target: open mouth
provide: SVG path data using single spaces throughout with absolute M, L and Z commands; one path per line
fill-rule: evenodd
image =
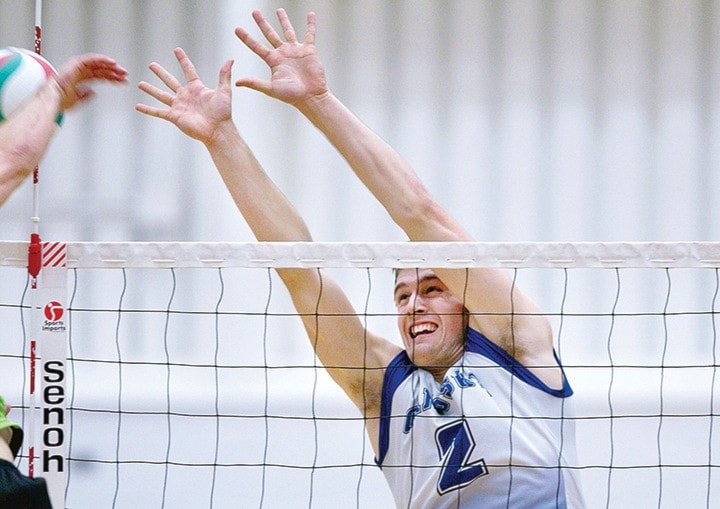
M 430 334 L 436 331 L 438 327 L 437 324 L 431 323 L 424 323 L 416 324 L 410 327 L 409 332 L 410 336 L 414 339 L 419 336 L 425 334 Z

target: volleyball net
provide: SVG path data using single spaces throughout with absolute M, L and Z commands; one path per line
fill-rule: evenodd
M 557 350 L 575 393 L 578 465 L 590 507 L 720 507 L 717 346 L 720 243 L 44 243 L 40 286 L 33 290 L 27 270 L 28 243 L 0 241 L 0 368 L 3 375 L 2 393 L 28 435 L 18 466 L 49 479 L 54 500 L 67 507 L 238 507 L 336 507 L 338 499 L 354 507 L 389 507 L 393 499 L 377 466 L 359 413 L 319 364 L 275 267 L 323 268 L 343 285 L 369 330 L 399 341 L 392 297 L 392 267 L 503 267 L 542 306 L 553 324 Z

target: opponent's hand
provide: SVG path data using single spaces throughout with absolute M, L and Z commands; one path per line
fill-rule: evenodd
M 12 432 L 12 428 L 5 428 L 0 431 L 0 440 L 2 440 L 8 444 L 10 443 L 13 431 Z M 5 415 L 7 416 L 10 412 L 12 408 L 10 404 L 4 404 Z
M 265 61 L 271 71 L 271 79 L 267 80 L 251 77 L 243 78 L 236 81 L 236 86 L 251 88 L 287 103 L 296 105 L 327 93 L 327 87 L 324 69 L 318 57 L 315 42 L 316 23 L 315 14 L 311 11 L 307 16 L 307 28 L 303 43 L 299 42 L 294 29 L 284 9 L 278 9 L 277 14 L 284 36 L 283 40 L 259 11 L 253 11 L 253 18 L 269 43 L 272 49 L 253 38 L 246 30 L 240 27 L 235 29 L 235 34 L 248 48 Z
M 123 68 L 113 59 L 101 54 L 92 53 L 73 57 L 59 68 L 58 75 L 55 79 L 61 95 L 60 102 L 60 110 L 67 110 L 79 103 L 87 100 L 93 96 L 94 92 L 90 87 L 88 82 L 92 80 L 100 80 L 115 83 L 123 83 L 128 81 L 127 71 Z
M 191 60 L 181 48 L 176 48 L 174 52 L 183 72 L 186 81 L 185 86 L 173 75 L 157 63 L 150 63 L 149 68 L 168 88 L 169 92 L 160 89 L 142 80 L 137 87 L 168 107 L 162 108 L 140 104 L 136 104 L 136 110 L 142 113 L 169 121 L 177 126 L 183 133 L 204 143 L 209 143 L 223 122 L 232 121 L 231 92 L 230 78 L 233 63 L 230 59 L 221 67 L 217 89 L 207 88 L 200 79 Z

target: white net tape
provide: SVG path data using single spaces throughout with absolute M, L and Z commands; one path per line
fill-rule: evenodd
M 579 268 L 698 267 L 720 267 L 720 249 L 717 242 L 657 242 L 635 243 L 630 242 L 540 243 L 456 243 L 421 242 L 340 243 L 329 242 L 297 243 L 265 243 L 140 242 L 116 242 L 108 243 L 70 242 L 68 246 L 68 268 L 141 268 L 164 267 L 187 268 L 234 267 L 439 267 Z M 27 263 L 27 243 L 0 241 L 0 266 L 25 267 Z

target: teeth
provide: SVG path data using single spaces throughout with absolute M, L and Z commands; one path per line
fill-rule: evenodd
M 423 324 L 413 325 L 410 329 L 410 333 L 413 338 L 422 333 L 431 333 L 437 330 L 437 325 L 430 323 L 421 323 Z

